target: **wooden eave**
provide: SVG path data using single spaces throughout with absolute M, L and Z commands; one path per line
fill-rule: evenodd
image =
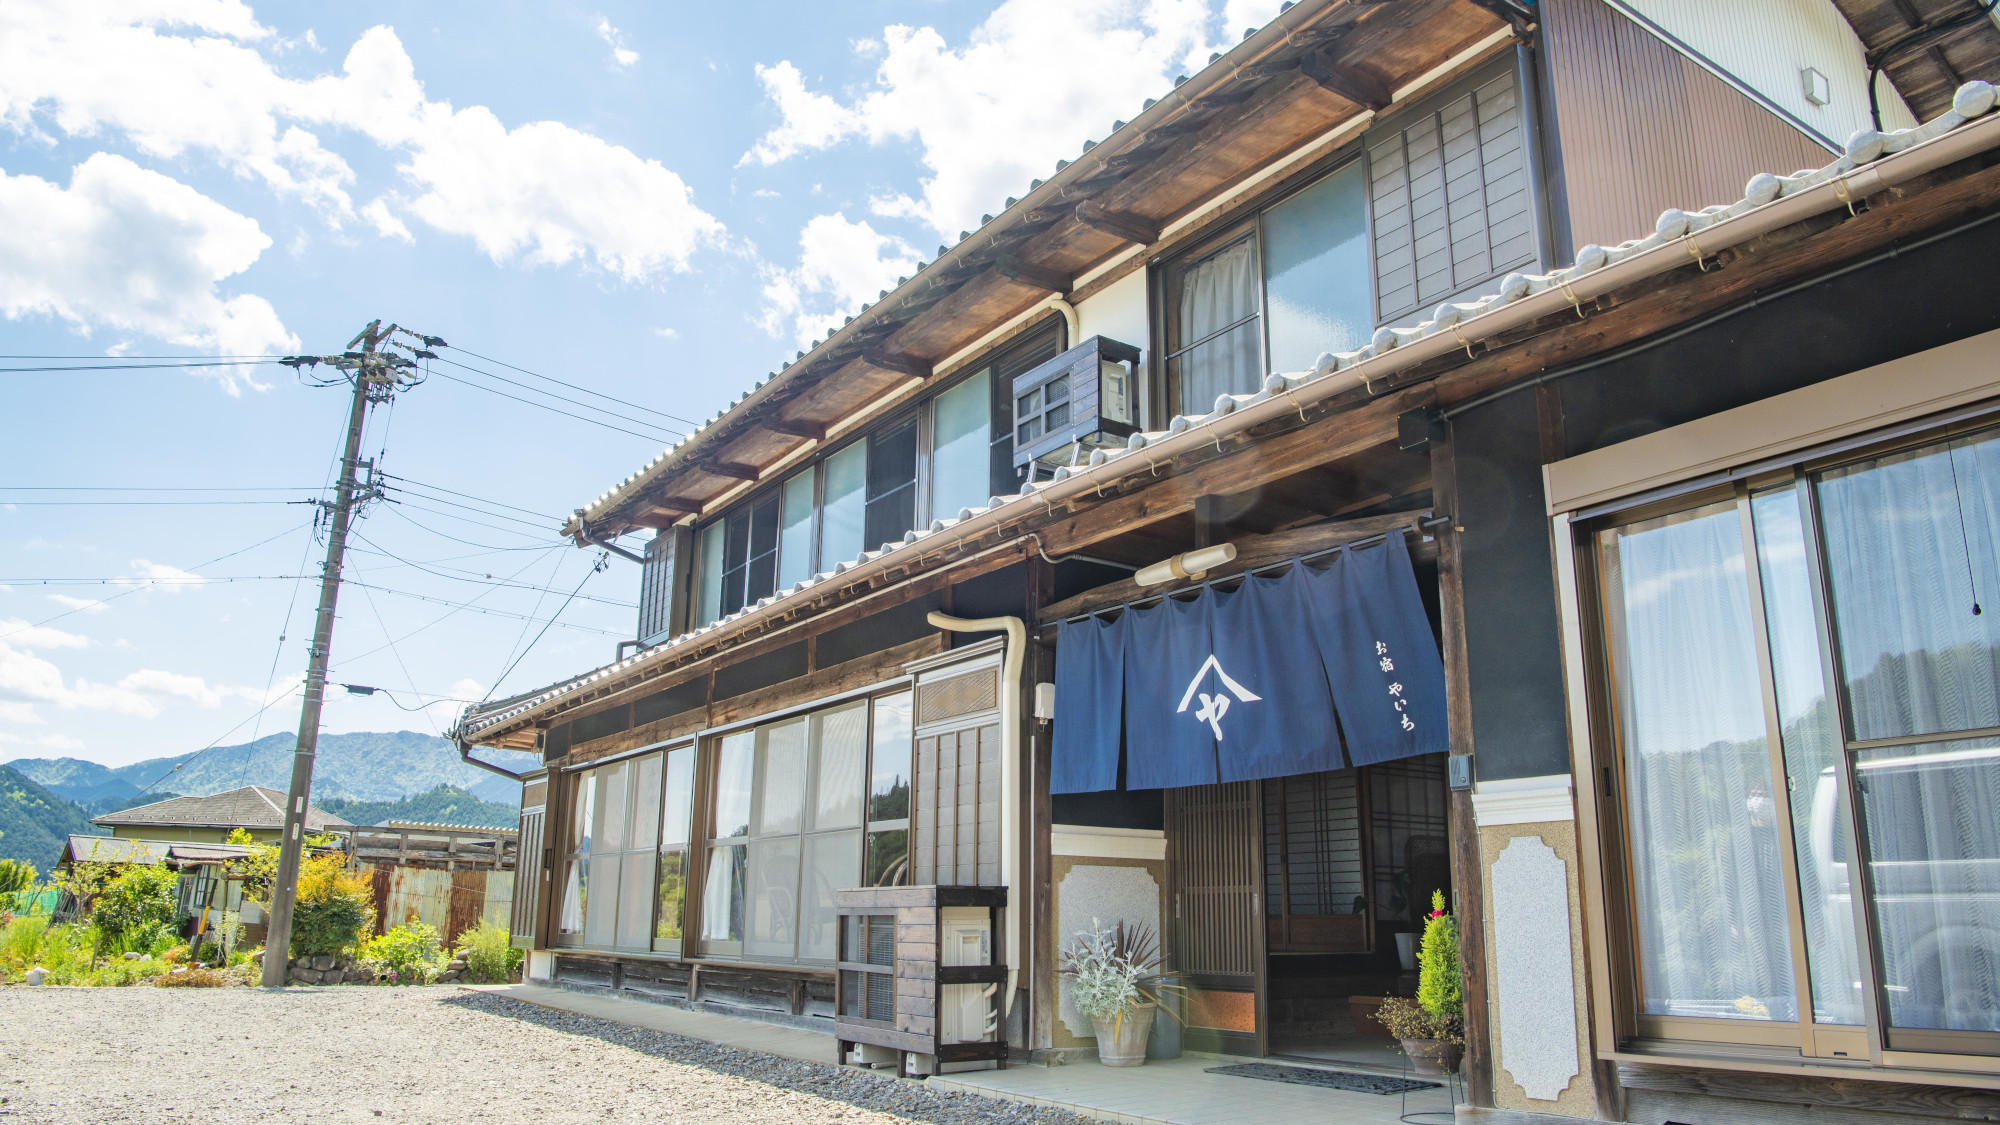
M 2000 83 L 2000 30 L 1990 17 L 1971 21 L 1961 29 L 1927 36 L 1888 60 L 1884 71 L 1919 121 L 1928 120 L 1950 108 L 1954 92 L 1965 82 L 1976 79 Z M 1871 64 L 1893 43 L 1923 29 L 1976 13 L 1968 0 L 1834 0 L 1834 4 L 1855 30 Z
M 1396 436 L 1399 415 L 1418 408 L 1445 408 L 1605 353 L 1898 244 L 1990 212 L 2000 201 L 2000 152 L 1990 151 L 1959 165 L 1918 178 L 1869 199 L 1853 213 L 1829 211 L 1531 322 L 1476 343 L 1472 354 L 1456 349 L 1366 386 L 1327 397 L 1273 422 L 1224 434 L 1148 472 L 1132 473 L 1050 504 L 1027 496 L 1014 504 L 1012 518 L 964 541 L 942 534 L 888 567 L 845 582 L 837 578 L 786 596 L 775 612 L 680 644 L 667 658 L 606 675 L 477 734 L 477 744 L 532 749 L 536 731 L 675 684 L 717 663 L 734 662 L 799 638 L 791 627 L 830 628 L 969 576 L 1026 558 L 1091 550 L 1183 517 L 1207 497 L 1237 495 L 1310 471 L 1378 455 Z M 1079 597 L 1060 604 L 1039 625 L 1103 599 Z
M 1306 0 L 1250 37 L 1171 93 L 1058 170 L 939 256 L 646 470 L 566 525 L 565 535 L 602 537 L 640 526 L 665 526 L 680 519 L 661 497 L 701 509 L 738 492 L 747 482 L 734 470 L 748 466 L 764 474 L 817 442 L 838 442 L 873 407 L 923 385 L 940 364 L 1053 295 L 1068 296 L 1078 276 L 1137 245 L 1136 235 L 1153 234 L 1192 208 L 1374 108 L 1308 75 L 1307 68 L 1351 74 L 1350 92 L 1402 88 L 1509 25 L 1498 0 Z

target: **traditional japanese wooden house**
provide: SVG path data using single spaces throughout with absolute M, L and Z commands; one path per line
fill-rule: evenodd
M 1398 948 L 1434 889 L 1447 892 L 1464 929 L 1469 1115 L 1699 1121 L 1993 1111 L 2000 858 L 1992 833 L 2000 675 L 1980 598 L 2000 584 L 1985 443 L 2000 396 L 2000 312 L 1983 282 L 2000 247 L 2000 115 L 1984 82 L 1933 89 L 1933 71 L 1992 77 L 2000 31 L 1949 15 L 1908 42 L 1854 29 L 1894 5 L 1797 3 L 1746 14 L 1726 4 L 1307 0 L 1165 92 L 680 443 L 576 513 L 564 530 L 582 546 L 648 527 L 636 654 L 461 718 L 460 745 L 538 749 L 546 766 L 525 778 L 515 925 L 537 979 L 832 1020 L 839 890 L 889 884 L 1003 888 L 1001 1032 L 1020 1054 L 1087 1050 L 1091 1028 L 1062 1002 L 1060 948 L 1093 919 L 1155 922 L 1188 989 L 1194 1046 L 1339 1058 L 1352 1048 L 1354 1000 L 1408 988 Z M 1911 74 L 1910 105 L 1874 78 Z

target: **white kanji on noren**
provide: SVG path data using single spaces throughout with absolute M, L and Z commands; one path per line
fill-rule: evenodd
M 1177 713 L 1185 713 L 1197 696 L 1202 703 L 1193 715 L 1195 719 L 1209 724 L 1217 740 L 1221 741 L 1224 736 L 1220 723 L 1232 704 L 1229 696 L 1220 691 L 1210 694 L 1199 690 L 1211 669 L 1223 688 L 1241 702 L 1258 702 L 1263 699 L 1227 674 L 1216 657 L 1210 654 L 1190 681 L 1177 709 Z

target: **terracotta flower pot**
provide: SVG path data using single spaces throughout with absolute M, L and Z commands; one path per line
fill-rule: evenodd
M 1111 1019 L 1093 1018 L 1100 1063 L 1106 1066 L 1127 1067 L 1143 1065 L 1155 1013 L 1155 1004 L 1144 1003 L 1127 1010 L 1121 1017 Z
M 1462 1056 L 1462 1047 L 1458 1044 L 1439 1039 L 1401 1039 L 1400 1043 L 1414 1073 L 1428 1075 L 1443 1075 L 1456 1072 Z

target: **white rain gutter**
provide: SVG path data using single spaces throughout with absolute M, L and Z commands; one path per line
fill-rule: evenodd
M 1908 134 L 1943 129 L 1891 154 L 1882 155 L 1883 136 L 1864 132 L 1849 149 L 1867 152 L 1870 162 L 1840 170 L 1848 159 L 1798 177 L 1753 176 L 1748 196 L 1727 208 L 1692 214 L 1672 209 L 1661 216 L 1655 235 L 1610 249 L 1588 246 L 1578 252 L 1578 264 L 1534 277 L 1509 275 L 1498 294 L 1478 302 L 1440 306 L 1442 316 L 1408 329 L 1381 328 L 1370 346 L 1342 357 L 1324 356 L 1316 372 L 1271 375 L 1256 395 L 1221 396 L 1211 414 L 1175 417 L 1166 431 L 1135 435 L 1127 450 L 1095 450 L 1088 465 L 1059 469 L 1055 480 L 1031 485 L 1019 496 L 909 534 L 897 549 L 871 552 L 798 590 L 799 594 L 827 580 L 845 584 L 906 562 L 910 546 L 942 538 L 960 542 L 996 530 L 1029 514 L 1028 500 L 1040 501 L 1044 511 L 1237 433 L 1442 356 L 1651 277 L 1658 276 L 1820 214 L 1841 208 L 2000 145 L 2000 114 L 1991 114 L 1991 86 L 1969 83 L 1986 89 L 1982 118 L 1967 124 L 1940 118 Z M 485 725 L 494 727 L 536 710 L 541 704 L 695 640 L 710 641 L 717 626 L 733 632 L 792 607 L 790 595 L 769 600 L 735 618 L 583 677 L 520 711 Z M 1770 193 L 1769 202 L 1753 203 L 1755 193 Z
M 1028 913 L 1026 887 L 1019 877 L 1025 866 L 1022 862 L 1018 817 L 1021 770 L 1024 749 L 1021 736 L 1021 684 L 1028 633 L 1023 619 L 1009 616 L 974 619 L 956 618 L 934 610 L 927 615 L 927 622 L 941 630 L 963 633 L 1004 631 L 1006 638 L 1000 696 L 1001 753 L 1002 767 L 1000 811 L 1001 832 L 1000 851 L 1002 884 L 1008 888 L 1009 899 L 1005 913 L 1005 947 L 1008 976 L 1001 1016 L 1002 1031 L 1015 1003 L 1021 966 L 1021 923 Z

